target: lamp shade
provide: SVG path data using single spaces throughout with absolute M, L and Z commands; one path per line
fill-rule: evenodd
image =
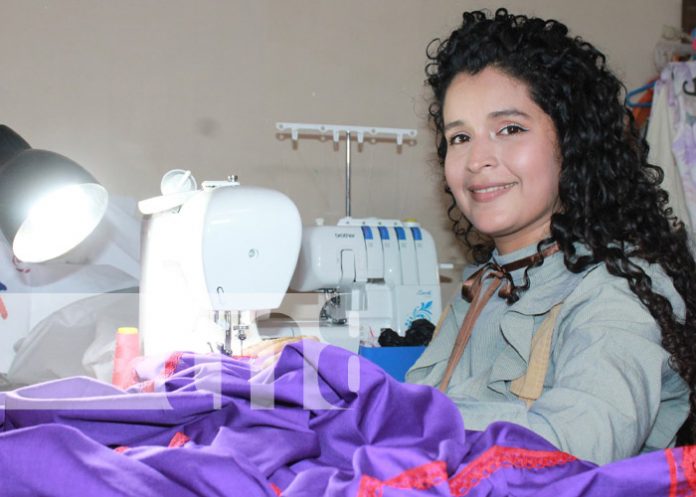
M 42 262 L 62 255 L 84 240 L 99 223 L 106 210 L 108 199 L 107 191 L 84 169 L 73 161 L 57 153 L 38 149 L 26 149 L 13 156 L 0 167 L 0 228 L 19 259 L 26 262 Z

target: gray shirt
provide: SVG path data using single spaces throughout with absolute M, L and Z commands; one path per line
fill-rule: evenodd
M 688 386 L 668 364 L 669 355 L 661 345 L 661 330 L 647 309 L 630 289 L 625 279 L 610 275 L 604 264 L 595 265 L 578 274 L 567 271 L 560 252 L 546 258 L 542 266 L 529 270 L 530 288 L 511 306 L 495 294 L 484 308 L 474 327 L 470 340 L 455 370 L 446 393 L 458 406 L 467 429 L 481 430 L 493 421 L 509 421 L 531 429 L 562 450 L 600 464 L 634 455 L 642 451 L 660 449 L 673 445 L 676 432 L 688 414 Z M 532 337 L 551 307 L 562 302 L 554 330 L 549 367 L 541 396 L 530 408 L 510 391 L 511 382 L 526 372 Z M 407 374 L 406 381 L 438 386 L 469 304 L 457 295 L 435 338 Z M 684 305 L 669 279 L 658 265 L 640 264 L 652 280 L 653 289 L 669 299 L 678 317 L 685 315 Z M 534 253 L 537 247 L 533 246 L 504 256 L 494 254 L 495 260 L 502 265 Z M 523 281 L 524 268 L 511 273 L 517 285 Z M 465 278 L 477 268 L 465 270 Z

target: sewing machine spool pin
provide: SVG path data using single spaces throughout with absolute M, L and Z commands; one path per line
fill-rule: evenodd
M 346 142 L 345 178 L 345 206 L 347 219 L 352 216 L 351 201 L 351 148 L 353 136 L 357 139 L 358 147 L 364 143 L 366 133 L 373 140 L 382 137 L 394 139 L 399 148 L 403 145 L 405 136 L 409 140 L 415 141 L 418 131 L 414 129 L 396 128 L 372 127 L 349 125 L 319 124 L 306 123 L 276 122 L 276 129 L 284 133 L 290 133 L 293 142 L 297 142 L 300 137 L 300 132 L 305 133 L 317 134 L 323 139 L 325 135 L 330 134 L 335 144 L 340 142 L 341 135 L 345 134 Z

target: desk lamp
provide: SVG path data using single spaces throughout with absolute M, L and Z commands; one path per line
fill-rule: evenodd
M 7 126 L 0 125 L 0 229 L 10 244 L 16 257 L 25 262 L 42 262 L 61 256 L 83 241 L 98 225 L 107 208 L 108 193 L 86 170 L 68 158 L 53 152 L 31 148 L 23 138 Z

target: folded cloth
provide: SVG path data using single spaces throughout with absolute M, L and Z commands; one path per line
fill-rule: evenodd
M 0 495 L 199 496 L 203 495 L 286 496 L 454 496 L 646 496 L 679 495 L 696 484 L 693 474 L 694 450 L 690 447 L 660 451 L 599 467 L 559 451 L 529 430 L 507 423 L 494 423 L 482 432 L 466 431 L 455 405 L 435 388 L 396 382 L 379 368 L 346 350 L 312 341 L 288 344 L 273 367 L 258 368 L 254 359 L 178 353 L 164 361 L 146 360 L 138 365 L 141 382 L 125 391 L 93 379 L 78 377 L 44 383 L 0 394 L 0 469 Z

